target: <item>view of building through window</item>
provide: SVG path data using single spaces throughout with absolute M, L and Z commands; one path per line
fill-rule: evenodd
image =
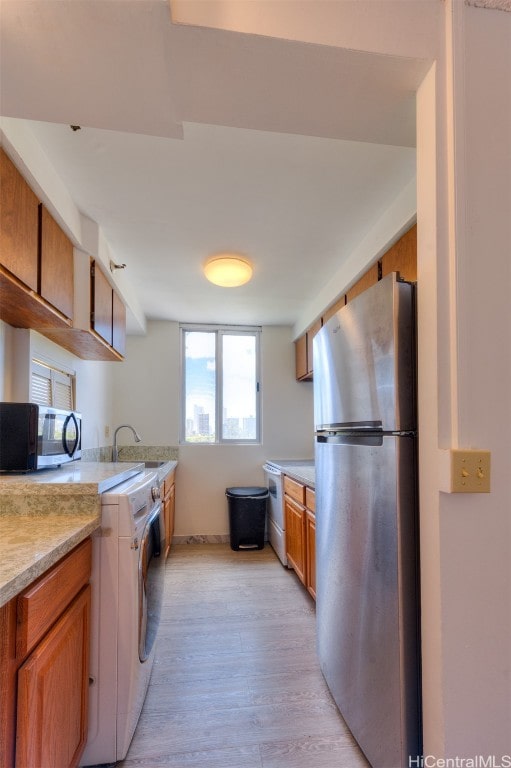
M 186 442 L 214 443 L 224 441 L 254 441 L 258 439 L 258 425 L 257 332 L 216 330 L 188 330 L 184 329 L 184 380 L 185 420 L 184 429 Z

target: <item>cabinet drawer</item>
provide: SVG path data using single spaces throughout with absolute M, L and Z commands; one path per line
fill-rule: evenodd
M 87 539 L 83 542 L 19 596 L 17 606 L 16 658 L 23 660 L 62 613 L 82 587 L 88 583 L 91 571 L 91 540 Z
M 170 492 L 171 488 L 175 481 L 175 469 L 174 469 L 165 477 L 164 482 L 164 493 L 166 497 L 169 492 Z
M 308 509 L 313 512 L 315 512 L 315 492 L 312 488 L 306 487 L 306 500 L 305 504 L 307 508 Z
M 289 496 L 300 504 L 304 504 L 305 500 L 305 486 L 301 484 L 287 476 L 284 476 L 284 492 Z

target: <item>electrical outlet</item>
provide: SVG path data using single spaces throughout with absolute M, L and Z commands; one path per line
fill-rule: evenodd
M 490 493 L 490 451 L 484 450 L 467 450 L 453 449 L 451 452 L 451 492 L 456 493 Z
M 110 434 L 110 426 L 108 425 L 106 425 L 104 429 L 104 436 L 105 438 L 109 438 Z

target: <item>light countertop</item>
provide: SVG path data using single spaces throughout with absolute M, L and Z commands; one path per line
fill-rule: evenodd
M 130 463 L 85 462 L 77 461 L 60 468 L 21 475 L 0 475 L 0 606 L 6 603 L 42 574 L 100 526 L 101 516 L 100 494 L 144 470 L 144 465 L 136 462 Z
M 313 459 L 295 460 L 272 460 L 268 460 L 268 463 L 279 469 L 283 473 L 304 484 L 314 489 L 315 487 L 315 465 Z

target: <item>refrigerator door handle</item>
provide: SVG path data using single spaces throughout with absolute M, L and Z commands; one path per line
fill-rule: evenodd
M 375 447 L 379 447 L 383 445 L 383 441 L 384 433 L 380 431 L 373 432 L 364 434 L 351 432 L 340 433 L 318 434 L 316 439 L 318 443 L 324 443 L 342 445 L 355 445 Z
M 381 421 L 359 421 L 355 422 L 351 422 L 333 423 L 317 425 L 316 428 L 316 432 L 323 432 L 358 431 L 356 432 L 369 430 L 374 431 L 382 430 L 383 426 Z

